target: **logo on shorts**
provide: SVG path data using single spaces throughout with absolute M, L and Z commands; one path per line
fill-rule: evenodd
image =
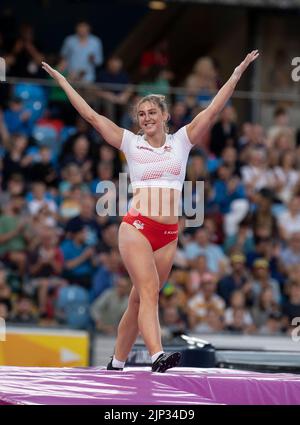
M 144 223 L 139 220 L 135 220 L 133 223 L 133 226 L 140 230 L 144 228 Z
M 164 234 L 177 234 L 178 232 L 178 230 L 174 230 L 176 231 L 164 231 Z

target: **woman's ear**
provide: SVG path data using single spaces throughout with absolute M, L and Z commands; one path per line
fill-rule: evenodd
M 167 124 L 169 121 L 171 117 L 169 113 L 167 112 L 163 112 L 163 118 L 165 123 Z

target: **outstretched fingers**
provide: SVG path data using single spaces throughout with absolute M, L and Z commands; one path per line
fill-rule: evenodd
M 248 64 L 255 60 L 259 55 L 259 54 L 258 50 L 254 50 L 246 56 L 246 59 L 245 59 Z
M 53 71 L 52 68 L 45 62 L 40 63 L 42 64 L 42 68 L 51 75 L 51 71 Z
M 46 62 L 42 62 L 42 68 L 53 78 L 58 81 L 64 79 L 64 77 L 58 71 L 53 68 L 48 64 Z

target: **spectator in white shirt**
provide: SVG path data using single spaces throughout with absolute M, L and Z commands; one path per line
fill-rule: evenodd
M 296 185 L 299 181 L 299 172 L 295 170 L 296 161 L 296 157 L 294 151 L 288 150 L 283 152 L 280 160 L 279 165 L 274 168 L 274 173 L 276 181 L 276 187 L 277 197 L 283 202 L 289 202 L 293 194 L 293 191 Z
M 296 196 L 290 201 L 288 205 L 288 209 L 280 214 L 278 218 L 280 233 L 281 237 L 286 241 L 288 241 L 293 233 L 300 232 L 300 196 Z
M 251 196 L 254 192 L 258 191 L 263 188 L 273 188 L 275 184 L 275 180 L 273 171 L 268 168 L 267 158 L 265 150 L 260 148 L 253 148 L 250 152 L 249 165 L 246 165 L 241 168 L 242 179 L 246 187 L 248 195 Z
M 46 209 L 48 212 L 48 218 L 52 221 L 47 224 L 51 225 L 55 224 L 56 213 L 57 211 L 57 206 L 55 202 L 51 199 L 49 197 L 46 192 L 46 186 L 44 182 L 35 182 L 32 186 L 32 191 L 33 199 L 28 202 L 28 208 L 31 215 L 35 216 L 39 213 L 41 209 Z
M 223 316 L 225 309 L 225 301 L 216 293 L 217 285 L 217 280 L 216 276 L 211 273 L 205 273 L 202 277 L 201 282 L 200 291 L 193 296 L 188 302 L 188 318 L 189 324 L 192 330 L 196 329 L 197 325 L 206 321 L 210 310 L 214 310 L 219 316 Z

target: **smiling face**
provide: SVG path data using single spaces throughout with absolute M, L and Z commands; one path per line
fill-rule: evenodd
M 161 133 L 165 133 L 165 125 L 167 121 L 168 117 L 168 113 L 160 108 L 156 103 L 148 101 L 144 101 L 138 105 L 137 111 L 137 115 L 139 126 L 145 135 L 151 137 Z

